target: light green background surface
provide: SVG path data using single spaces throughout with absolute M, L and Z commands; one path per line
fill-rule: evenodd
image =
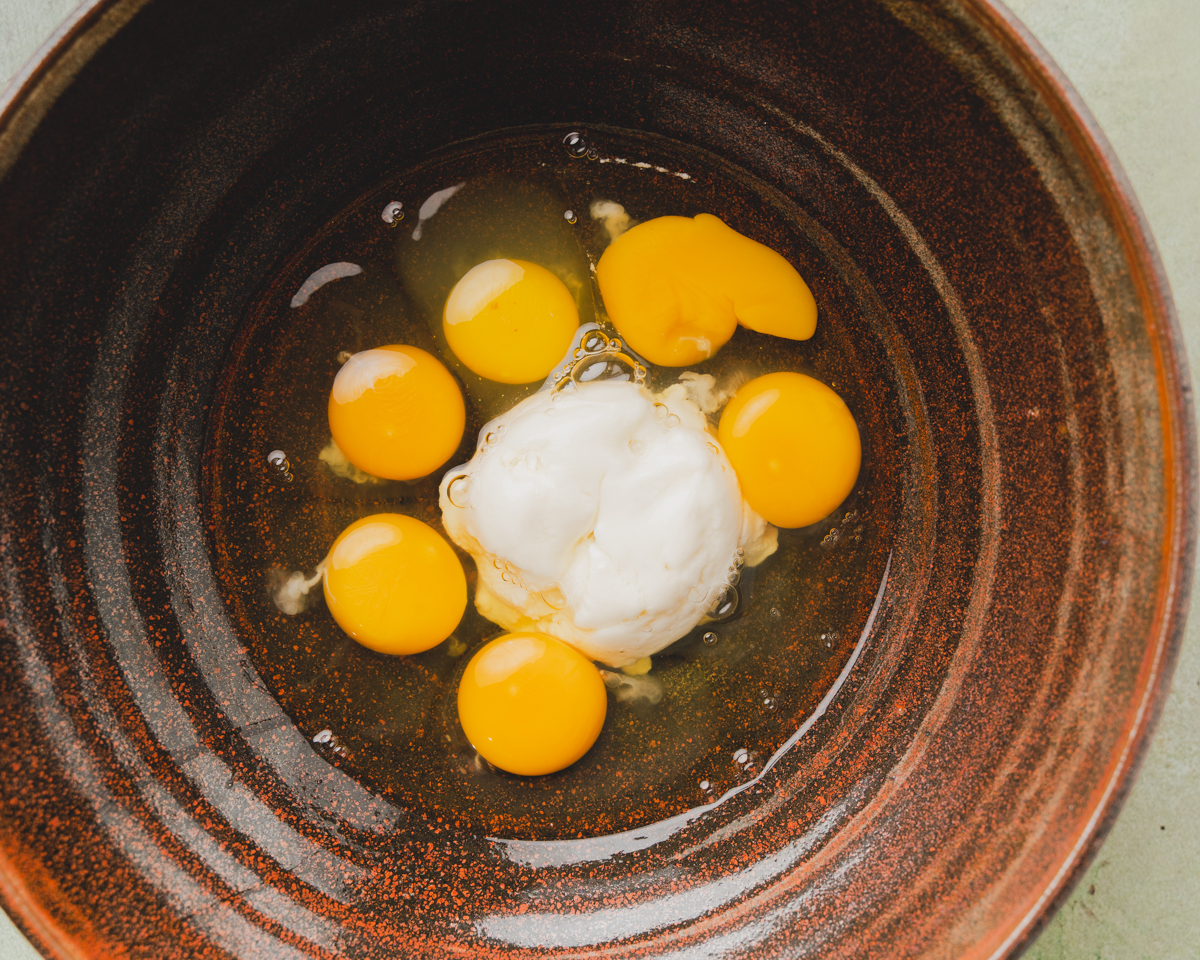
M 1200 373 L 1200 107 L 1200 0 L 1010 0 L 1009 5 L 1068 75 L 1099 122 L 1121 160 L 1149 220 L 1169 275 L 1189 352 Z M 1200 791 L 1200 614 L 1191 617 L 1171 693 L 1140 775 L 1110 835 L 1071 897 L 1025 954 L 1023 960 L 1195 960 L 1200 957 Z M 75 6 L 74 0 L 0 0 L 0 78 L 12 77 Z M 5 917 L 0 913 L 0 960 L 38 960 L 38 955 Z

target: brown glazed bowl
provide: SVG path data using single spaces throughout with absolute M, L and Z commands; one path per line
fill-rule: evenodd
M 47 958 L 714 957 L 1000 958 L 1017 954 L 1082 872 L 1127 791 L 1166 692 L 1184 621 L 1195 543 L 1196 462 L 1186 364 L 1162 269 L 1121 170 L 1068 83 L 1006 11 L 985 0 L 845 0 L 581 3 L 101 0 L 84 8 L 10 93 L 0 123 L 0 298 L 6 342 L 0 361 L 0 738 L 0 890 L 4 907 Z M 781 711 L 782 745 L 762 768 L 718 797 L 657 818 L 644 795 L 627 796 L 629 819 L 531 838 L 510 824 L 490 830 L 400 802 L 291 715 L 252 651 L 257 620 L 233 600 L 206 500 L 225 372 L 253 340 L 245 326 L 278 275 L 328 223 L 445 148 L 502 130 L 584 131 L 600 146 L 620 138 L 700 157 L 786 215 L 827 325 L 850 343 L 844 390 L 863 428 L 875 519 L 847 638 L 812 699 Z M 786 617 L 779 623 L 780 676 L 808 641 Z M 243 484 L 246 501 L 275 495 L 258 465 Z M 749 202 L 726 212 L 753 233 L 761 211 Z

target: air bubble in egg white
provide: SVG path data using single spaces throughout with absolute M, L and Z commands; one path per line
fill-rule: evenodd
M 577 158 L 582 158 L 588 155 L 589 149 L 586 141 L 582 134 L 576 131 L 567 134 L 563 139 L 563 144 L 570 156 Z
M 578 219 L 575 213 L 571 210 L 567 210 L 564 214 L 564 218 L 568 223 L 572 224 L 576 223 Z
M 452 504 L 461 509 L 467 506 L 469 498 L 470 478 L 466 475 L 460 475 L 451 481 L 447 489 L 447 494 Z
M 283 477 L 285 483 L 291 483 L 293 479 L 290 463 L 284 451 L 276 449 L 270 452 L 266 458 L 268 464 L 275 468 Z
M 702 637 L 702 642 L 707 645 L 710 646 L 717 644 L 720 638 L 718 634 L 709 630 L 708 632 L 704 633 Z
M 572 368 L 570 376 L 572 381 L 577 384 L 614 380 L 626 381 L 634 379 L 634 368 L 620 357 L 605 356 L 591 360 L 583 359 Z
M 710 610 L 708 615 L 710 619 L 718 621 L 730 619 L 737 612 L 740 601 L 740 595 L 735 585 L 727 584 Z
M 548 585 L 542 589 L 541 596 L 544 602 L 553 609 L 560 610 L 566 606 L 566 598 L 559 584 L 555 582 Z
M 385 223 L 392 224 L 403 219 L 404 215 L 402 208 L 403 204 L 398 201 L 392 201 L 386 205 L 381 214 L 382 219 Z

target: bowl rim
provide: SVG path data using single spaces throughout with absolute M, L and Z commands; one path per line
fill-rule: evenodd
M 1048 886 L 987 960 L 1014 955 L 1034 939 L 1074 889 L 1114 824 L 1142 765 L 1167 698 L 1186 627 L 1197 550 L 1198 472 L 1195 416 L 1188 359 L 1166 272 L 1146 216 L 1113 147 L 1077 90 L 1049 53 L 1016 15 L 997 0 L 959 0 L 1020 68 L 1067 137 L 1110 216 L 1131 270 L 1131 280 L 1141 304 L 1156 370 L 1163 430 L 1165 500 L 1170 506 L 1164 518 L 1163 569 L 1151 636 L 1154 658 L 1131 707 L 1135 714 L 1104 786 L 1100 802 Z
M 1197 519 L 1200 512 L 1200 468 L 1189 365 L 1167 275 L 1148 222 L 1110 141 L 1064 72 L 1021 20 L 998 0 L 946 0 L 955 5 L 1000 47 L 1048 110 L 1081 163 L 1112 224 L 1130 269 L 1130 281 L 1141 307 L 1156 374 L 1162 430 L 1165 515 L 1158 597 L 1148 640 L 1149 669 L 1144 672 L 1126 711 L 1133 717 L 1116 749 L 1096 808 L 1049 883 L 1023 915 L 1017 918 L 987 960 L 1014 956 L 1035 938 L 1073 890 L 1114 824 L 1141 767 L 1164 706 L 1186 627 L 1197 548 Z M 92 57 L 151 0 L 84 0 L 37 50 L 0 93 L 0 183 L 5 178 L 49 111 Z M 30 896 L 15 865 L 0 849 L 0 905 L 41 953 L 66 960 L 85 956 L 87 951 Z

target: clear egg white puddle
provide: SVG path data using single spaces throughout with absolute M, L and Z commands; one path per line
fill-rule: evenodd
M 759 785 L 768 774 L 825 714 L 859 660 L 871 635 L 888 586 L 892 558 L 889 554 L 869 615 L 850 656 L 834 682 L 815 709 L 800 726 L 771 756 L 757 775 L 728 789 L 718 798 L 708 803 L 696 806 L 683 813 L 646 826 L 614 834 L 583 839 L 553 840 L 530 840 L 489 837 L 489 841 L 509 860 L 527 867 L 544 868 L 608 860 L 613 857 L 647 849 L 670 839 L 732 798 Z M 715 841 L 717 834 L 709 834 L 696 846 L 676 854 L 677 859 Z M 488 928 L 487 935 L 508 939 L 501 931 Z M 580 919 L 586 924 L 589 915 L 585 914 Z M 819 822 L 815 830 L 819 835 L 822 830 Z M 579 944 L 594 942 L 580 939 Z
M 699 842 L 723 820 L 712 808 L 760 783 L 763 771 L 811 728 L 866 647 L 854 645 L 880 582 L 895 518 L 895 464 L 905 461 L 892 393 L 877 391 L 871 322 L 828 270 L 823 302 L 829 305 L 823 342 L 769 344 L 742 330 L 700 370 L 650 368 L 624 345 L 597 358 L 568 356 L 543 386 L 568 392 L 615 378 L 643 382 L 656 395 L 679 392 L 713 422 L 737 388 L 758 375 L 786 368 L 845 385 L 854 408 L 887 427 L 874 440 L 873 471 L 842 510 L 813 528 L 780 530 L 778 553 L 756 569 L 741 571 L 734 612 L 699 626 L 655 656 L 651 672 L 633 676 L 600 660 L 609 695 L 609 718 L 597 746 L 576 765 L 550 777 L 528 780 L 499 774 L 481 765 L 457 726 L 452 695 L 466 654 L 504 630 L 470 606 L 460 628 L 440 647 L 393 665 L 346 637 L 324 611 L 314 567 L 342 528 L 371 512 L 399 512 L 438 526 L 442 471 L 414 484 L 380 480 L 357 471 L 328 439 L 324 415 L 331 378 L 351 356 L 391 342 L 413 343 L 454 365 L 438 338 L 447 293 L 468 267 L 503 256 L 547 264 L 582 283 L 579 350 L 596 327 L 587 292 L 593 266 L 621 229 L 657 216 L 756 210 L 781 253 L 802 267 L 823 262 L 822 237 L 808 233 L 804 216 L 687 150 L 659 158 L 662 144 L 603 142 L 604 164 L 576 159 L 558 130 L 544 147 L 536 133 L 512 156 L 510 142 L 435 160 L 394 180 L 324 230 L 282 275 L 276 296 L 253 316 L 232 359 L 212 445 L 210 526 L 222 592 L 257 673 L 322 758 L 407 809 L 455 817 L 455 828 L 475 837 L 506 837 L 506 855 L 519 863 L 601 859 L 668 841 L 672 849 Z M 469 435 L 484 440 L 490 424 L 537 388 L 483 383 L 455 368 L 467 401 Z M 318 267 L 336 262 L 361 264 L 362 272 L 321 284 L 298 310 L 289 301 Z M 500 555 L 492 577 L 506 588 L 526 578 L 513 557 Z M 548 610 L 569 609 L 566 586 L 556 580 L 539 593 Z M 703 176 L 685 180 L 631 162 L 644 156 Z M 461 481 L 448 494 L 466 505 L 471 483 Z M 717 184 L 717 199 L 696 192 L 695 185 Z M 513 932 L 489 925 L 489 935 L 507 941 Z M 470 441 L 449 463 L 473 457 Z M 520 238 L 515 246 L 496 245 L 493 236 Z M 586 932 L 563 932 L 564 941 L 586 939 Z M 269 456 L 278 448 L 291 470 Z

